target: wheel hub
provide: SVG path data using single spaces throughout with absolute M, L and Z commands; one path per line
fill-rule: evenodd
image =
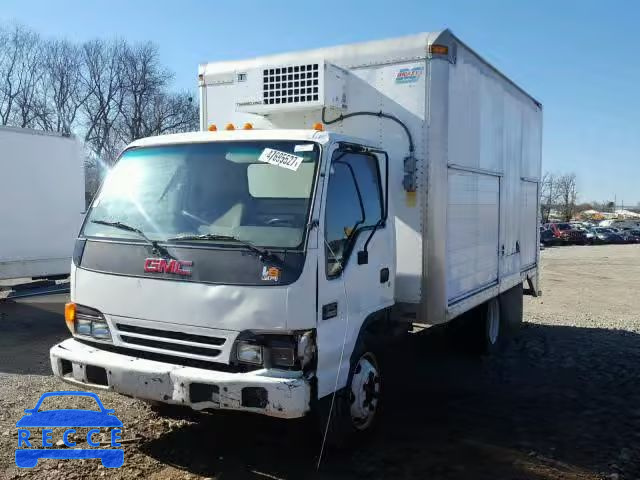
M 364 430 L 370 425 L 375 416 L 377 408 L 380 390 L 380 379 L 378 371 L 374 361 L 365 354 L 359 360 L 354 371 L 351 386 L 350 396 L 351 404 L 350 411 L 353 424 L 356 428 Z

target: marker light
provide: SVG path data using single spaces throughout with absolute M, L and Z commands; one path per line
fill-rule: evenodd
M 225 130 L 230 131 L 235 130 L 235 126 L 231 123 L 229 123 L 225 126 Z
M 315 130 L 320 131 L 324 131 L 324 127 L 322 123 L 320 122 L 315 122 L 312 128 Z
M 253 129 L 253 125 L 250 123 L 248 122 L 244 124 L 243 129 L 245 130 L 249 130 Z
M 431 54 L 440 55 L 448 55 L 448 46 L 442 45 L 433 44 L 429 46 L 429 51 Z
M 68 328 L 73 335 L 74 331 L 74 324 L 76 316 L 76 304 L 71 302 L 66 303 L 64 311 L 65 318 L 65 322 Z
M 217 126 L 215 124 L 211 124 L 210 126 L 209 124 L 208 131 L 214 132 L 217 131 Z

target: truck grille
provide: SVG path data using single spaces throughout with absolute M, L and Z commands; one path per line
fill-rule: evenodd
M 125 324 L 118 323 L 117 328 L 122 332 L 136 333 L 170 339 L 181 340 L 212 345 L 219 346 L 224 344 L 226 340 L 225 338 L 213 337 L 171 331 L 161 330 Z
M 116 326 L 121 341 L 128 346 L 141 348 L 147 350 L 162 351 L 162 353 L 184 355 L 205 360 L 215 358 L 222 352 L 221 347 L 226 343 L 227 339 L 223 337 L 201 335 L 175 331 L 164 330 L 117 322 Z
M 120 338 L 125 342 L 131 345 L 147 346 L 158 349 L 175 351 L 173 352 L 189 353 L 197 355 L 216 357 L 220 352 L 220 350 L 200 347 L 189 345 L 170 343 L 144 338 L 126 336 L 121 334 Z
M 275 68 L 268 68 L 263 70 L 263 104 L 276 104 L 297 103 L 318 101 L 319 97 L 319 64 L 315 63 L 314 64 L 296 65 L 292 65 Z

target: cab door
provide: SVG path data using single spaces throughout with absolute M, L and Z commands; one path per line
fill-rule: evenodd
M 337 388 L 343 387 L 347 381 L 351 354 L 363 321 L 371 314 L 390 306 L 393 301 L 393 281 L 395 254 L 393 249 L 392 222 L 386 221 L 387 211 L 384 191 L 387 173 L 386 156 L 383 152 L 376 152 L 363 148 L 339 146 L 330 151 L 330 160 L 324 173 L 324 205 L 319 219 L 318 258 L 318 316 L 317 320 L 318 344 L 318 398 L 333 393 L 339 364 L 340 372 Z

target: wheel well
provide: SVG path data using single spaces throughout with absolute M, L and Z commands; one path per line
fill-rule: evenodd
M 358 341 L 362 337 L 363 333 L 375 337 L 387 334 L 392 327 L 390 312 L 389 308 L 386 308 L 369 314 L 362 324 L 360 331 Z

